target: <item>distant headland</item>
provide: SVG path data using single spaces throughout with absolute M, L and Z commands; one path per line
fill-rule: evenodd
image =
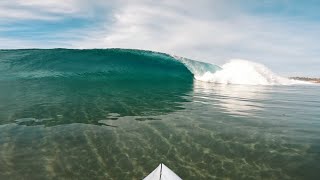
M 290 77 L 290 79 L 298 80 L 302 81 L 306 81 L 316 83 L 320 83 L 320 78 L 316 78 L 302 77 Z

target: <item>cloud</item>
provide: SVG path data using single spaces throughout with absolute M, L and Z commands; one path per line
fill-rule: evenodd
M 7 8 L 7 11 L 12 11 L 16 13 L 9 13 L 13 20 L 24 18 L 29 18 L 47 21 L 61 21 L 69 17 L 77 17 L 89 21 L 87 25 L 80 28 L 70 28 L 61 32 L 47 34 L 56 39 L 55 44 L 59 46 L 75 48 L 109 48 L 113 47 L 143 49 L 165 52 L 204 61 L 221 64 L 232 58 L 248 59 L 260 62 L 283 74 L 292 74 L 302 69 L 305 74 L 312 75 L 319 73 L 312 67 L 316 66 L 320 67 L 319 57 L 320 51 L 316 37 L 320 36 L 320 25 L 311 19 L 290 16 L 289 12 L 285 15 L 278 15 L 273 8 L 277 2 L 273 1 L 259 6 L 254 3 L 244 5 L 232 0 L 225 1 L 209 0 L 192 1 L 170 0 L 157 1 L 145 0 L 134 0 L 108 1 L 108 3 L 99 0 L 94 2 L 86 0 L 24 1 L 17 1 L 16 6 L 9 5 L 16 8 Z M 264 7 L 273 13 L 265 13 L 253 12 L 253 8 L 260 9 Z M 42 47 L 47 47 L 46 43 L 36 43 Z M 289 6 L 283 2 L 281 6 Z M 42 9 L 37 12 L 33 9 Z M 2 5 L 0 11 L 4 9 Z
M 9 22 L 13 20 L 55 20 L 57 19 L 59 14 L 67 14 L 71 12 L 75 13 L 76 9 L 76 8 L 69 5 L 68 7 L 68 4 L 69 0 L 63 1 L 59 0 L 55 1 L 34 1 L 36 0 L 24 1 L 18 0 L 8 1 L 4 1 L 0 2 L 0 15 L 1 21 Z
M 90 18 L 95 14 L 95 10 L 101 8 L 105 8 L 116 5 L 116 0 L 110 0 L 106 1 L 100 0 L 93 1 L 87 0 L 44 0 L 46 1 L 38 0 L 4 0 L 0 2 L 0 22 L 7 22 L 23 20 L 60 20 L 67 17 Z
M 106 48 L 113 47 L 147 49 L 175 54 L 204 61 L 221 64 L 232 58 L 242 58 L 249 59 L 263 63 L 285 74 L 288 73 L 284 70 L 302 63 L 306 65 L 305 59 L 308 59 L 309 65 L 313 66 L 316 62 L 318 65 L 319 49 L 314 38 L 319 34 L 318 30 L 320 26 L 311 22 L 300 21 L 296 21 L 287 17 L 276 17 L 251 15 L 237 10 L 231 9 L 226 5 L 220 4 L 217 8 L 221 10 L 217 12 L 202 12 L 201 6 L 198 3 L 198 9 L 186 3 L 182 4 L 165 2 L 167 3 L 130 3 L 120 9 L 114 13 L 114 21 L 111 27 L 105 28 L 101 27 L 99 31 L 87 31 L 93 34 L 88 34 L 83 40 L 73 43 L 76 47 L 87 48 L 102 47 Z M 181 7 L 189 7 L 189 9 L 181 9 Z

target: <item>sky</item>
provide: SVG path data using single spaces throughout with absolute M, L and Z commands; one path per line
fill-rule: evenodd
M 0 0 L 0 49 L 41 48 L 126 48 L 152 50 L 172 54 L 210 63 L 221 65 L 232 59 L 245 59 L 264 64 L 275 72 L 285 76 L 303 76 L 320 77 L 320 0 L 314 0 L 303 1 L 299 0 L 44 0 Z

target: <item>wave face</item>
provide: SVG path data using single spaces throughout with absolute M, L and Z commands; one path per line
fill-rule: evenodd
M 261 64 L 244 60 L 239 59 L 235 59 L 227 63 L 222 66 L 221 70 L 213 73 L 209 71 L 200 76 L 195 76 L 196 79 L 202 81 L 223 84 L 230 84 L 251 85 L 283 85 L 306 84 L 310 84 L 310 83 L 294 80 L 282 77 L 276 74 L 269 69 L 265 66 Z
M 79 123 L 101 125 L 100 120 L 107 120 L 118 119 L 112 115 L 122 116 L 147 116 L 165 114 L 181 109 L 180 104 L 186 101 L 184 95 L 192 91 L 194 78 L 192 72 L 180 61 L 167 54 L 148 51 L 117 49 L 93 50 L 50 49 L 52 50 L 0 50 L 0 125 L 13 122 L 23 125 L 40 125 L 53 126 L 63 124 Z M 138 118 L 140 122 L 147 119 Z M 147 120 L 152 119 L 148 116 Z
M 55 78 L 96 77 L 110 79 L 131 79 L 139 80 L 152 79 L 183 80 L 192 81 L 192 73 L 180 62 L 171 56 L 166 54 L 148 51 L 119 49 L 81 50 L 60 49 L 42 50 L 35 49 L 37 50 L 4 50 L 0 51 L 0 65 L 1 77 L 2 79 L 23 78 L 33 79 L 34 78 Z

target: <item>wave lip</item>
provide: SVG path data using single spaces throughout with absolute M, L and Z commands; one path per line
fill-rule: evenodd
M 201 76 L 195 76 L 196 80 L 202 81 L 221 84 L 229 84 L 250 85 L 284 85 L 307 84 L 311 84 L 311 83 L 295 80 L 289 79 L 278 75 L 273 72 L 264 65 L 246 60 L 238 59 L 234 59 L 229 62 L 223 65 L 221 70 L 213 73 L 209 71 L 205 73 Z
M 197 61 L 186 58 L 173 55 L 172 56 L 172 57 L 183 63 L 192 74 L 194 75 L 195 79 L 202 76 L 208 72 L 213 73 L 218 72 L 216 71 L 221 70 L 221 67 L 218 66 L 213 64 Z

